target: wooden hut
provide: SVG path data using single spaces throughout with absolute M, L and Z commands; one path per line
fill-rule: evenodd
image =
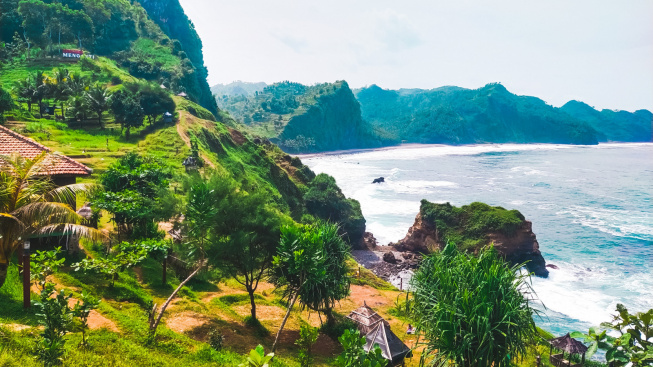
M 391 362 L 391 365 L 396 365 L 403 362 L 404 358 L 411 353 L 411 349 L 402 342 L 391 330 L 391 329 L 386 322 L 377 322 L 375 327 L 367 334 L 365 335 L 366 343 L 364 350 L 368 352 L 373 349 L 375 345 L 378 345 L 382 351 L 382 356 Z
M 587 346 L 573 338 L 571 338 L 569 332 L 566 335 L 548 340 L 551 346 L 550 361 L 554 366 L 561 367 L 570 367 L 583 366 L 585 359 L 585 354 L 588 348 Z M 581 363 L 572 365 L 571 358 L 573 354 L 582 355 Z M 561 351 L 563 353 L 556 354 L 552 354 L 553 348 Z M 565 358 L 565 353 L 569 354 L 566 360 Z
M 353 311 L 346 317 L 356 323 L 358 329 L 362 335 L 367 335 L 370 331 L 374 330 L 376 326 L 380 323 L 386 323 L 384 324 L 389 325 L 387 322 L 364 302 L 364 305 Z
M 357 327 L 361 334 L 365 336 L 366 340 L 365 351 L 368 352 L 377 344 L 381 348 L 383 357 L 391 361 L 391 365 L 396 365 L 402 363 L 405 357 L 410 355 L 411 349 L 402 342 L 392 331 L 388 322 L 372 309 L 365 304 L 353 311 L 346 317 L 356 323 Z

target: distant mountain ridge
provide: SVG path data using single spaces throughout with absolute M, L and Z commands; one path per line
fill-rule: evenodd
M 477 89 L 448 86 L 428 90 L 418 89 L 387 90 L 374 85 L 352 91 L 359 107 L 351 107 L 352 100 L 343 94 L 338 98 L 330 100 L 315 98 L 316 90 L 331 91 L 329 83 L 310 86 L 287 82 L 266 86 L 262 83 L 235 82 L 227 85 L 217 85 L 212 88 L 220 105 L 245 124 L 253 133 L 270 138 L 287 151 L 298 152 L 361 148 L 395 144 L 401 142 L 455 144 L 513 143 L 593 144 L 610 141 L 629 142 L 652 142 L 653 113 L 645 109 L 634 112 L 606 110 L 599 111 L 582 102 L 571 101 L 559 108 L 549 105 L 538 97 L 514 95 L 499 83 L 492 83 Z M 350 135 L 342 135 L 347 141 L 337 142 L 340 127 L 352 124 L 365 127 L 355 135 L 364 138 L 352 139 Z M 311 110 L 312 118 L 305 118 L 312 105 L 319 105 L 319 110 Z M 310 133 L 317 127 L 321 134 Z M 318 115 L 331 117 L 322 120 Z M 336 118 L 343 110 L 348 112 Z M 333 124 L 331 130 L 326 124 Z
M 235 96 L 239 95 L 248 96 L 253 95 L 257 92 L 262 92 L 267 85 L 265 82 L 251 82 L 236 81 L 226 84 L 217 84 L 211 87 L 211 91 L 214 95 L 219 96 Z
M 466 144 L 473 143 L 539 143 L 592 144 L 608 141 L 637 142 L 652 141 L 651 130 L 653 115 L 647 109 L 634 112 L 605 110 L 598 111 L 582 102 L 572 101 L 558 109 L 535 97 L 514 95 L 499 83 L 493 83 L 478 89 L 468 89 L 452 86 L 442 87 L 430 90 L 412 89 L 386 90 L 374 85 L 354 91 L 361 105 L 363 118 L 374 127 L 383 129 L 404 141 L 422 143 Z
M 652 129 L 653 113 L 647 110 L 643 109 L 632 112 L 625 111 L 604 109 L 599 111 L 588 105 L 582 102 L 573 100 L 568 102 L 559 109 L 564 112 L 591 125 L 597 131 L 599 141 L 640 142 L 649 142 L 653 140 L 652 136 L 653 134 Z

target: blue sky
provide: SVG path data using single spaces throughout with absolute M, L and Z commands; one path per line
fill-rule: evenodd
M 500 82 L 514 93 L 537 96 L 556 107 L 572 99 L 581 100 L 597 108 L 632 110 L 645 108 L 653 111 L 653 0 L 618 1 L 588 0 L 429 1 L 341 0 L 322 1 L 302 0 L 239 0 L 225 1 L 203 0 L 179 0 L 203 40 L 205 63 L 209 70 L 209 84 L 226 83 L 236 80 L 273 82 L 287 80 L 309 84 L 346 79 L 352 88 L 375 84 L 385 88 L 433 88 L 445 85 L 477 88 L 491 82 Z

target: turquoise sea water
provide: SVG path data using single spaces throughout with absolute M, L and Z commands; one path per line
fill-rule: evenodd
M 552 269 L 549 279 L 533 278 L 533 288 L 546 308 L 538 324 L 558 335 L 575 330 L 582 330 L 610 319 L 617 303 L 622 303 L 632 311 L 653 309 L 653 144 L 641 144 L 602 144 L 597 146 L 541 145 L 511 145 L 445 146 L 421 145 L 346 154 L 304 157 L 303 161 L 318 173 L 324 172 L 334 176 L 345 194 L 360 201 L 369 229 L 383 245 L 403 238 L 413 222 L 423 198 L 433 202 L 449 202 L 458 206 L 477 201 L 519 210 L 531 221 L 546 262 L 557 265 L 559 270 Z M 387 180 L 384 184 L 371 184 L 373 179 L 382 176 Z

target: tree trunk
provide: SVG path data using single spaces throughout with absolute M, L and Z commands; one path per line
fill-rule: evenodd
M 251 316 L 253 320 L 256 320 L 257 319 L 256 314 L 256 307 L 254 295 L 254 290 L 249 287 L 248 286 L 248 291 L 250 299 L 251 307 Z
M 7 276 L 8 264 L 6 263 L 0 263 L 0 288 L 2 287 L 5 282 Z
M 102 114 L 101 116 L 102 112 L 100 111 L 98 111 L 98 122 L 102 130 L 103 128 L 104 130 L 104 127 L 101 120 Z
M 130 127 L 127 127 L 126 130 L 125 134 L 126 140 L 129 140 L 130 138 Z
M 333 314 L 333 310 L 330 307 L 323 310 L 327 320 L 327 325 L 331 326 L 332 327 L 336 325 L 336 320 Z
M 272 347 L 272 353 L 274 353 L 276 348 L 279 337 L 285 325 L 296 300 L 298 297 L 298 293 L 300 292 L 296 292 L 293 296 L 293 297 L 290 304 L 289 305 L 287 312 L 277 333 L 275 340 Z
M 28 111 L 31 115 L 32 109 L 32 105 L 31 101 L 29 101 L 27 102 L 28 106 Z
M 154 334 L 159 324 L 164 312 L 172 300 L 183 286 L 193 277 L 197 274 L 202 267 L 202 264 L 194 271 L 182 282 L 179 285 L 166 301 L 163 305 L 156 319 L 156 320 L 151 319 L 150 326 L 150 333 Z

